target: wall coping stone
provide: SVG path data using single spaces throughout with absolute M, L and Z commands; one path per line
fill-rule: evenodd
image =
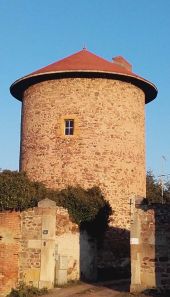
M 56 208 L 56 202 L 51 200 L 47 198 L 44 199 L 38 202 L 38 207 L 41 208 Z

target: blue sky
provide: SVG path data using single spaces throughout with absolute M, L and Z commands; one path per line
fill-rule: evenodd
M 159 93 L 157 99 L 146 106 L 146 139 L 147 169 L 151 168 L 156 175 L 170 173 L 170 138 L 169 134 L 170 128 L 170 0 L 59 0 L 0 0 L 0 117 L 0 168 L 18 169 L 20 132 L 20 117 L 21 103 L 10 96 L 9 89 L 10 85 L 18 78 L 82 49 L 84 43 L 89 50 L 106 59 L 111 60 L 113 56 L 123 55 L 133 66 L 133 71 L 154 83 L 158 87 Z M 162 154 L 166 157 L 166 161 L 162 158 Z

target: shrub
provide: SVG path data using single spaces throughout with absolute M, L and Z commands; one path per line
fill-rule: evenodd
M 7 210 L 23 210 L 37 205 L 38 201 L 46 197 L 46 193 L 47 191 L 44 185 L 40 183 L 30 181 L 25 173 L 21 172 L 14 171 L 14 172 L 7 170 L 3 170 L 5 171 L 0 172 L 0 211 Z
M 39 289 L 33 286 L 28 286 L 23 283 L 20 283 L 16 289 L 12 289 L 11 292 L 5 297 L 31 297 L 43 295 L 47 293 L 49 291 L 45 288 L 41 289 Z
M 99 244 L 101 245 L 106 230 L 109 222 L 109 217 L 112 213 L 112 210 L 108 201 L 105 200 L 100 188 L 96 187 L 90 188 L 92 189 L 85 190 L 80 187 L 75 188 L 73 187 L 69 187 L 66 189 L 62 190 L 55 196 L 57 205 L 60 205 L 66 208 L 73 219 L 75 223 L 79 225 L 81 229 L 85 230 L 91 235 L 97 239 Z
M 66 189 L 62 190 L 59 192 L 57 194 L 54 198 L 52 196 L 51 198 L 56 201 L 57 205 L 60 205 L 68 210 L 69 213 L 76 223 L 79 225 L 83 222 L 89 222 L 95 219 L 97 216 L 100 210 L 107 204 L 100 189 L 98 187 L 94 187 L 90 189 L 84 190 L 84 189 L 80 187 L 74 188 L 76 187 L 69 187 Z
M 22 172 L 5 170 L 0 173 L 0 211 L 7 210 L 12 210 L 21 211 L 33 207 L 37 206 L 38 202 L 39 201 L 45 198 L 48 198 L 55 201 L 58 206 L 61 206 L 67 209 L 72 220 L 76 223 L 82 228 L 87 230 L 90 233 L 97 237 L 104 233 L 106 229 L 108 224 L 109 216 L 111 213 L 111 208 L 109 204 L 105 199 L 101 191 L 98 187 L 94 187 L 86 190 L 80 187 L 69 187 L 65 189 L 61 190 L 52 190 L 45 187 L 42 183 L 38 182 L 30 181 L 26 174 Z

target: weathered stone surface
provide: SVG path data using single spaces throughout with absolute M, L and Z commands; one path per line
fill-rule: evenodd
M 170 238 L 169 234 L 170 228 L 170 204 L 154 204 L 152 205 L 143 207 L 138 205 L 135 211 L 134 216 L 134 220 L 132 223 L 131 233 L 131 237 L 138 237 L 139 241 L 138 245 L 131 244 L 131 272 L 132 270 L 131 289 L 133 291 L 140 291 L 149 288 L 156 287 L 162 289 L 160 290 L 170 289 L 170 269 L 168 270 L 170 266 Z
M 49 288 L 53 287 L 55 279 L 55 269 L 57 257 L 59 256 L 67 257 L 68 265 L 66 273 L 67 277 L 67 280 L 75 280 L 79 279 L 80 273 L 79 259 L 80 255 L 79 234 L 79 227 L 71 221 L 67 211 L 60 207 L 50 208 L 48 203 L 46 203 L 47 208 L 45 208 L 44 201 L 42 207 L 38 207 L 21 212 L 1 212 L 0 215 L 0 296 L 3 296 L 9 292 L 17 283 L 21 281 L 27 284 L 41 287 L 46 284 Z
M 38 207 L 45 208 L 50 208 L 54 209 L 56 206 L 56 205 L 55 201 L 49 200 L 51 199 L 45 198 L 47 199 L 44 199 L 38 202 Z
M 20 245 L 21 227 L 20 220 L 20 214 L 15 212 L 6 212 L 4 213 L 0 212 L 0 296 L 4 297 L 8 293 L 10 288 L 15 287 L 16 283 L 18 279 L 19 269 L 18 265 L 19 261 Z
M 115 227 L 129 229 L 130 223 L 130 207 L 129 203 L 130 199 L 134 194 L 137 196 L 145 196 L 145 130 L 144 117 L 145 96 L 142 90 L 131 84 L 122 81 L 100 78 L 65 78 L 41 82 L 31 86 L 25 91 L 23 101 L 21 147 L 21 169 L 27 173 L 31 179 L 44 182 L 48 187 L 60 189 L 67 187 L 69 185 L 75 186 L 79 185 L 85 188 L 95 186 L 99 186 L 103 192 L 106 199 L 110 201 L 114 211 L 113 219 L 111 225 Z M 64 136 L 64 119 L 75 119 L 75 136 Z

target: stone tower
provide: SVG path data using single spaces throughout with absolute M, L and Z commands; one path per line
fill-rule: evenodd
M 145 182 L 145 104 L 154 99 L 157 94 L 157 89 L 152 83 L 133 73 L 130 64 L 122 57 L 116 57 L 110 62 L 84 49 L 72 55 L 28 75 L 14 82 L 11 87 L 11 94 L 22 102 L 21 148 L 20 161 L 20 169 L 26 172 L 31 179 L 41 181 L 49 187 L 61 189 L 71 185 L 79 185 L 84 188 L 99 186 L 103 192 L 105 197 L 110 203 L 114 211 L 114 216 L 111 224 L 116 227 L 128 229 L 130 220 L 129 211 L 129 201 L 132 195 L 145 196 L 146 187 Z

